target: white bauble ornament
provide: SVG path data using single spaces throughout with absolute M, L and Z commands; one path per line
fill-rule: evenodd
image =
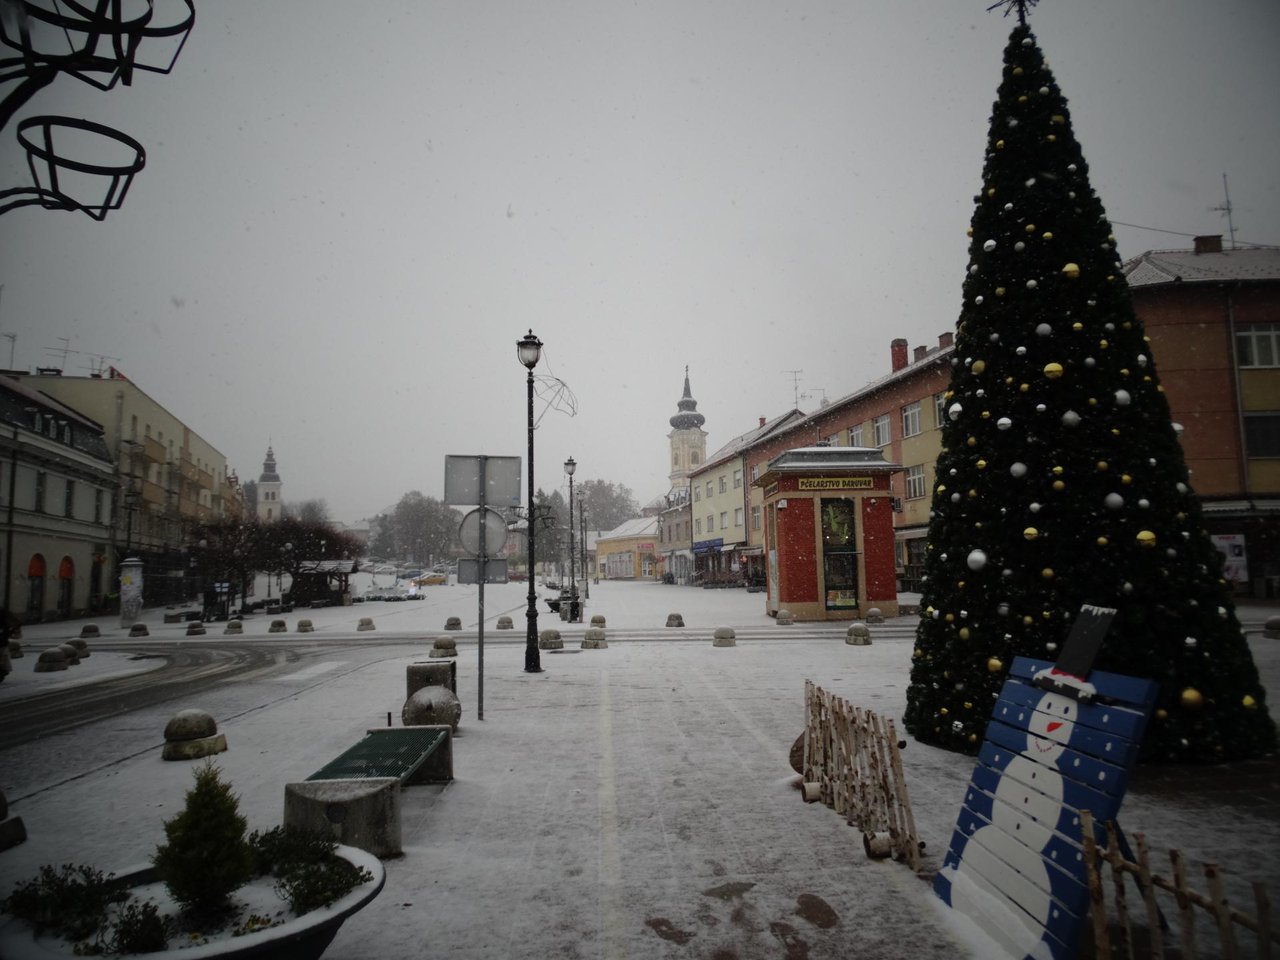
M 1073 173 L 1077 171 L 1077 165 L 1073 163 L 1068 165 L 1067 170 Z
M 1027 179 L 1024 184 L 1027 188 L 1034 186 L 1036 181 L 1034 177 Z
M 1047 408 L 1046 404 L 1040 403 L 1035 408 L 1038 413 L 1042 413 L 1046 412 Z
M 1119 406 L 1128 406 L 1131 401 L 1131 397 L 1127 390 L 1121 389 L 1117 389 L 1114 394 L 1116 403 Z
M 1003 616 L 1008 616 L 1010 609 L 1009 604 L 1003 602 L 998 605 L 997 610 L 998 615 Z
M 997 426 L 999 430 L 1008 430 L 1012 425 L 1012 421 L 1006 417 L 1000 417 L 997 422 Z
M 1148 362 L 1147 356 L 1143 354 L 1138 354 L 1136 360 L 1139 367 L 1145 367 Z
M 1016 462 L 1010 465 L 1010 474 L 1015 478 L 1021 478 L 1025 476 L 1028 468 L 1025 463 L 1020 462 Z
M 1035 332 L 1040 336 L 1048 336 L 1052 334 L 1052 327 L 1047 323 L 1042 322 L 1035 327 Z
M 1019 356 L 1024 356 L 1026 352 L 1026 348 L 1024 346 L 1020 346 L 1016 348 L 1015 353 Z
M 1091 369 L 1096 366 L 1096 359 L 1092 357 L 1086 357 L 1083 362 L 1085 367 Z
M 1038 284 L 1036 279 L 1031 279 L 1026 282 L 1026 289 L 1035 289 Z
M 1144 498 L 1137 500 L 1138 507 L 1142 509 L 1148 509 L 1150 506 L 1150 501 Z
M 1171 425 L 1175 435 L 1179 436 L 1183 433 L 1184 429 L 1183 424 L 1176 422 L 1172 422 Z
M 1188 488 L 1183 482 L 1178 482 L 1176 485 L 1176 490 L 1181 494 L 1187 494 Z
M 968 272 L 972 275 L 976 275 L 979 269 L 977 265 L 973 264 L 968 268 Z
M 947 409 L 948 417 L 953 421 L 958 420 L 963 412 L 963 407 L 959 402 L 955 402 Z
M 1187 636 L 1184 640 L 1184 644 L 1189 648 L 1195 648 L 1197 644 L 1197 638 L 1191 636 Z
M 968 554 L 967 563 L 970 569 L 976 571 L 982 570 L 986 566 L 987 560 L 987 556 L 983 550 L 975 549 Z
M 1025 248 L 1025 244 L 1023 241 L 1019 241 L 1014 244 L 1014 250 L 1017 252 L 1022 252 Z
M 1074 427 L 1079 425 L 1081 418 L 1079 414 L 1072 410 L 1067 410 L 1062 416 L 1061 421 L 1065 427 Z
M 980 295 L 975 298 L 975 305 L 981 305 L 984 301 L 984 297 Z M 953 358 L 952 363 L 954 364 L 958 362 L 958 358 Z
M 991 252 L 995 250 L 997 246 L 997 242 L 993 239 L 987 239 L 983 245 L 983 250 L 986 252 Z
M 1104 499 L 1104 503 L 1107 508 L 1113 510 L 1120 510 L 1124 505 L 1124 497 L 1115 491 L 1106 495 Z
M 991 333 L 988 340 L 992 343 L 996 343 L 999 342 L 999 333 Z

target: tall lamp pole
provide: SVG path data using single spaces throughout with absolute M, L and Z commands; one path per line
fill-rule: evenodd
M 533 371 L 539 360 L 543 344 L 530 330 L 527 335 L 517 342 L 518 359 L 527 370 L 528 478 L 527 525 L 528 538 L 528 570 L 527 621 L 525 663 L 525 672 L 542 672 L 538 647 L 535 577 L 535 526 L 534 437 L 534 380 Z
M 574 542 L 573 509 L 574 496 L 573 487 L 573 478 L 576 468 L 576 463 L 571 456 L 564 462 L 564 469 L 569 478 L 569 494 L 568 543 L 570 584 L 569 597 L 569 622 L 575 622 L 581 618 L 576 616 L 578 608 L 578 601 L 574 571 L 574 562 L 575 546 Z
M 585 533 L 585 502 L 580 499 L 579 506 L 580 550 L 581 566 L 584 579 L 584 598 L 589 600 L 590 577 L 588 569 Z

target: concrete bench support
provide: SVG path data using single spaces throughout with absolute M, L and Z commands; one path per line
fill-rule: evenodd
M 283 826 L 318 831 L 331 836 L 340 843 L 358 847 L 380 858 L 398 856 L 403 852 L 400 813 L 400 781 L 394 777 L 305 781 L 286 784 Z

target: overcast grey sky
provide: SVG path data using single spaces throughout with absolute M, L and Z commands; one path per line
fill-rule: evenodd
M 80 374 L 103 355 L 223 452 L 242 479 L 256 478 L 269 440 L 274 443 L 287 500 L 325 498 L 335 518 L 350 522 L 391 504 L 410 488 L 441 496 L 446 453 L 525 454 L 525 379 L 513 345 L 530 327 L 547 345 L 540 371 L 563 378 L 578 398 L 578 416 L 547 412 L 537 432 L 537 483 L 549 489 L 563 483 L 561 463 L 572 454 L 579 476 L 626 483 L 643 502 L 667 490 L 668 431 L 687 365 L 712 448 L 794 404 L 794 369 L 806 411 L 887 372 L 890 339 L 933 344 L 958 316 L 970 215 L 1010 20 L 984 10 L 985 0 L 554 2 L 379 2 L 199 0 L 196 26 L 172 76 L 147 75 L 106 94 L 66 76 L 36 96 L 19 116 L 62 113 L 116 126 L 144 143 L 149 156 L 122 209 L 98 224 L 81 215 L 26 208 L 0 217 L 0 331 L 15 334 L 15 366 L 58 365 L 62 336 L 71 340 L 67 371 Z M 1225 232 L 1222 174 L 1228 174 L 1239 240 L 1280 245 L 1280 4 L 1273 0 L 1042 0 L 1030 20 L 1066 97 L 1097 189 L 1112 220 L 1186 234 Z M 1118 226 L 1121 255 L 1191 244 L 1189 238 Z M 0 143 L 3 187 L 28 181 L 13 122 Z

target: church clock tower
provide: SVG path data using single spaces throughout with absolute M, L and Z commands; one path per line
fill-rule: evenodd
M 672 488 L 685 487 L 692 471 L 698 468 L 705 460 L 706 431 L 701 429 L 706 417 L 698 412 L 696 400 L 692 397 L 687 365 L 686 366 L 683 395 L 678 402 L 678 413 L 670 418 L 669 422 L 673 430 L 668 434 L 671 450 L 671 469 L 669 477 Z
M 263 467 L 263 471 L 257 482 L 257 516 L 260 521 L 270 522 L 281 518 L 281 496 L 282 482 L 277 470 L 277 466 L 271 445 L 269 445 Z

